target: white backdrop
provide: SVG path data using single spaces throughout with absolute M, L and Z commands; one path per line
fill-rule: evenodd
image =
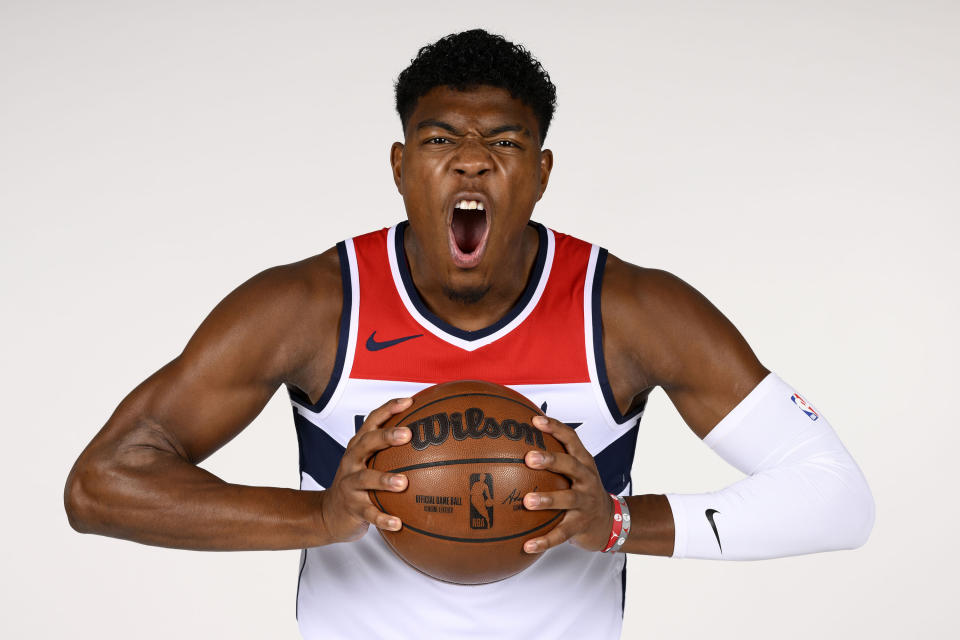
M 72 532 L 61 507 L 62 484 L 74 459 L 130 388 L 177 354 L 202 318 L 233 287 L 267 266 L 299 260 L 352 235 L 391 224 L 404 214 L 388 172 L 388 148 L 402 134 L 392 107 L 392 81 L 420 46 L 450 32 L 479 25 L 524 43 L 542 60 L 559 88 L 559 108 L 547 142 L 557 156 L 551 185 L 533 217 L 559 230 L 602 244 L 624 260 L 671 270 L 697 287 L 734 321 L 765 363 L 805 394 L 829 417 L 870 480 L 879 509 L 872 539 L 861 550 L 749 564 L 631 557 L 624 638 L 944 637 L 952 630 L 958 520 L 951 463 L 958 444 L 955 404 L 958 308 L 956 251 L 960 133 L 960 5 L 951 1 L 635 2 L 582 9 L 580 3 L 376 3 L 332 8 L 321 2 L 4 0 L 0 4 L 0 241 L 2 268 L 2 389 L 5 420 L 3 571 L 0 636 L 25 638 L 296 638 L 294 607 L 298 552 L 213 554 L 160 549 Z M 637 492 L 696 491 L 719 488 L 739 477 L 687 431 L 662 392 L 655 392 L 641 428 L 634 474 Z M 249 429 L 203 465 L 232 482 L 293 487 L 297 484 L 297 445 L 286 398 L 278 394 Z

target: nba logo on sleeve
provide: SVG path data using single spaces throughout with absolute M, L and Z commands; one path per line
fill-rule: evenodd
M 803 397 L 796 393 L 791 396 L 791 399 L 812 421 L 816 421 L 819 417 L 818 413 L 815 410 Z

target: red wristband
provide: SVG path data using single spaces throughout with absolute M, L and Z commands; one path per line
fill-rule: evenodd
M 622 511 L 620 503 L 616 496 L 609 494 L 614 504 L 614 510 L 611 534 L 606 545 L 601 552 L 606 553 L 616 544 L 621 535 L 623 524 Z

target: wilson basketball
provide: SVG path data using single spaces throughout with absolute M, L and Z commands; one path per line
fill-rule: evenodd
M 531 425 L 532 416 L 543 413 L 528 399 L 509 388 L 483 381 L 457 381 L 432 386 L 413 396 L 414 403 L 405 413 L 391 420 L 387 427 L 407 426 L 413 434 L 410 443 L 380 451 L 369 462 L 370 468 L 407 475 L 409 485 L 404 492 L 370 491 L 372 501 L 383 511 L 401 518 L 403 525 L 399 532 L 379 530 L 390 547 L 411 566 L 437 579 L 464 584 L 480 584 L 501 580 L 522 571 L 541 556 L 523 552 L 523 542 L 552 530 L 564 513 L 560 510 L 527 510 L 521 501 L 527 492 L 569 489 L 567 477 L 548 471 L 530 469 L 523 461 L 528 450 L 564 452 L 561 442 Z

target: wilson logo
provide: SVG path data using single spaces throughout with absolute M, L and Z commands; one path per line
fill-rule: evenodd
M 451 435 L 456 440 L 505 437 L 514 441 L 524 440 L 527 444 L 546 450 L 542 433 L 531 425 L 511 419 L 499 421 L 492 417 L 485 416 L 480 408 L 468 408 L 462 413 L 439 413 L 417 420 L 406 425 L 412 432 L 411 446 L 416 450 L 421 451 L 432 445 L 440 445 L 447 441 Z

